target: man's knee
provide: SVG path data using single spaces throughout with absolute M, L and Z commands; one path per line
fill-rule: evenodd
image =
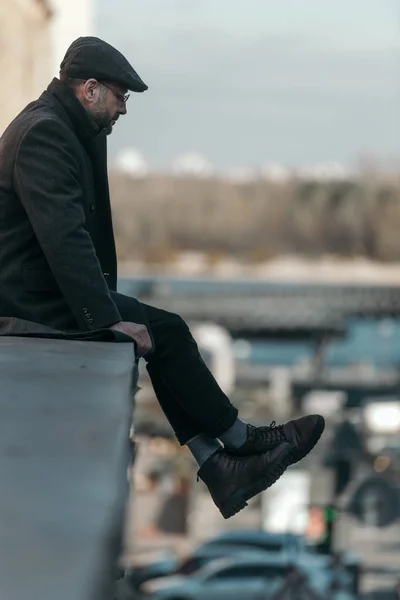
M 189 328 L 184 319 L 178 314 L 148 305 L 143 304 L 147 317 L 149 321 L 152 333 L 155 343 L 155 353 L 153 358 L 159 357 L 172 347 L 176 348 L 176 344 L 185 346 L 188 341 L 191 345 L 195 344 Z
M 178 314 L 166 311 L 166 321 L 165 326 L 173 330 L 177 335 L 182 334 L 186 335 L 190 332 L 189 327 L 184 319 Z
M 167 311 L 163 311 L 162 318 L 158 319 L 156 323 L 152 322 L 152 330 L 155 342 L 155 352 L 153 358 L 165 357 L 166 353 L 173 352 L 179 352 L 180 349 L 187 351 L 191 348 L 197 348 L 196 343 L 185 320 L 180 315 Z

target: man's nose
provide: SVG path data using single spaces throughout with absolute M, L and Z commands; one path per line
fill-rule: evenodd
M 118 114 L 124 115 L 128 112 L 127 111 L 126 103 L 123 103 L 120 107 L 118 112 L 120 113 Z

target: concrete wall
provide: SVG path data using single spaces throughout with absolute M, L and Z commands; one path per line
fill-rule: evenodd
M 0 135 L 10 122 L 26 104 L 38 97 L 49 82 L 51 75 L 51 65 L 52 51 L 51 30 L 52 12 L 50 3 L 46 0 L 0 0 L 0 92 L 1 96 L 0 129 Z

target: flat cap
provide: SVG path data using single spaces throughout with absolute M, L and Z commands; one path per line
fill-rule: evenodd
M 71 44 L 66 53 L 60 67 L 67 76 L 76 78 L 85 79 L 94 78 L 98 80 L 114 82 L 129 90 L 136 92 L 141 92 L 145 91 L 149 88 L 142 80 L 127 60 L 119 51 L 109 44 L 99 38 L 90 36 L 80 37 Z

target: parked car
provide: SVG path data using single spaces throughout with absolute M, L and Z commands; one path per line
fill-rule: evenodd
M 296 564 L 292 557 L 285 553 L 277 553 L 257 552 L 253 550 L 242 552 L 231 557 L 214 560 L 194 573 L 189 577 L 181 575 L 176 575 L 153 580 L 145 583 L 141 590 L 143 598 L 154 600 L 223 600 L 259 600 L 261 597 L 266 600 L 279 591 L 294 567 L 304 574 L 310 587 L 324 599 L 328 597 L 328 592 L 334 580 L 334 573 L 329 569 L 325 569 L 314 565 Z M 329 597 L 333 600 L 354 600 L 352 593 L 341 586 L 342 590 Z
M 240 530 L 223 532 L 199 548 L 210 548 L 220 545 L 229 546 L 236 549 L 245 548 L 251 548 L 273 552 L 285 552 L 290 556 L 297 557 L 297 560 L 305 560 L 310 564 L 318 565 L 322 568 L 333 568 L 336 562 L 335 557 L 329 554 L 325 555 L 317 554 L 313 545 L 307 542 L 303 536 L 287 533 L 270 533 L 263 530 Z M 359 591 L 360 581 L 360 566 L 358 558 L 348 553 L 341 553 L 340 560 L 345 571 L 347 571 L 347 581 L 350 580 L 352 589 L 356 595 Z
M 240 545 L 242 546 L 219 544 L 206 544 L 196 549 L 188 556 L 180 560 L 172 557 L 167 557 L 163 560 L 140 567 L 135 568 L 126 574 L 126 577 L 133 589 L 140 590 L 142 585 L 147 581 L 157 578 L 179 575 L 186 576 L 190 576 L 201 568 L 217 559 L 228 557 L 245 552 L 252 552 L 259 553 L 264 551 L 252 546 Z
M 304 543 L 300 536 L 289 534 L 273 534 L 260 530 L 241 530 L 224 532 L 203 544 L 188 557 L 182 560 L 170 555 L 164 559 L 140 567 L 136 567 L 126 574 L 127 579 L 133 588 L 137 589 L 147 580 L 170 575 L 189 575 L 213 559 L 228 556 L 241 550 L 256 550 L 272 552 L 280 552 L 285 551 L 297 553 L 303 549 Z
M 306 547 L 305 538 L 301 536 L 289 533 L 272 533 L 258 529 L 243 529 L 223 532 L 214 538 L 206 542 L 202 546 L 203 548 L 218 545 L 226 545 L 252 547 L 261 550 L 265 550 L 269 552 L 277 552 L 298 553 L 304 551 Z
M 130 586 L 132 590 L 138 590 L 143 583 L 150 580 L 170 575 L 175 573 L 179 562 L 178 558 L 175 556 L 166 556 L 165 558 L 126 570 L 125 575 L 125 584 Z
M 133 569 L 126 574 L 126 581 L 134 592 L 140 591 L 145 582 L 166 577 L 179 576 L 191 576 L 203 567 L 219 558 L 230 557 L 249 552 L 285 555 L 286 559 L 295 559 L 297 564 L 302 564 L 309 568 L 313 567 L 317 569 L 331 569 L 334 563 L 333 557 L 316 554 L 303 541 L 302 537 L 289 534 L 271 534 L 261 530 L 241 530 L 223 533 L 202 545 L 187 557 L 181 560 L 174 556 L 169 556 L 162 560 L 139 567 Z M 357 591 L 357 586 L 353 580 L 353 574 L 339 571 L 337 575 L 344 585 Z

